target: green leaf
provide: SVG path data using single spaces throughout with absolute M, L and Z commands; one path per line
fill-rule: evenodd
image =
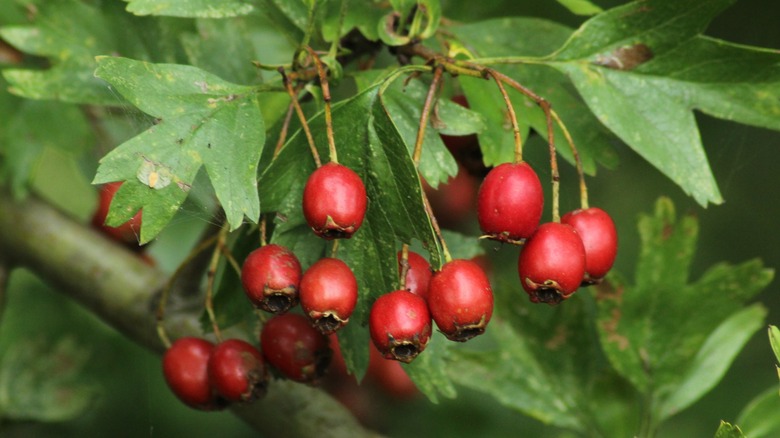
M 0 170 L 10 181 L 10 187 L 16 196 L 23 196 L 27 194 L 29 184 L 33 181 L 37 169 L 47 149 L 62 152 L 64 157 L 77 157 L 84 153 L 93 141 L 92 133 L 88 124 L 79 108 L 73 105 L 57 102 L 45 102 L 25 100 L 20 102 L 15 110 L 7 120 L 7 131 L 0 132 L 0 146 L 4 159 L 0 161 Z
M 780 415 L 776 415 L 780 410 L 780 395 L 778 395 L 778 387 L 776 386 L 765 391 L 749 403 L 743 410 L 737 418 L 736 424 L 740 424 L 746 435 L 751 438 L 774 437 L 780 435 Z
M 658 408 L 660 421 L 673 415 L 691 405 L 716 385 L 722 378 L 737 355 L 752 336 L 762 325 L 767 312 L 762 305 L 754 305 L 734 314 L 720 324 L 717 329 L 710 334 L 695 357 L 681 381 Z
M 776 326 L 770 324 L 768 331 L 769 334 L 770 344 L 777 360 L 780 364 L 780 329 Z
M 247 0 L 222 0 L 218 2 L 207 0 L 123 0 L 128 2 L 127 11 L 137 15 L 155 15 L 181 17 L 218 18 L 231 17 L 250 14 L 254 8 Z
M 519 334 L 503 321 L 494 319 L 490 323 L 483 337 L 492 342 L 492 346 L 477 350 L 463 348 L 451 350 L 453 359 L 447 368 L 452 378 L 459 384 L 479 391 L 486 392 L 503 404 L 545 423 L 576 430 L 580 430 L 584 427 L 578 415 L 572 415 L 575 403 L 570 393 L 560 391 L 557 383 L 553 380 L 555 376 L 536 355 L 527 338 Z
M 147 242 L 159 233 L 174 215 L 185 198 L 199 169 L 205 167 L 232 230 L 241 225 L 245 216 L 255 223 L 259 217 L 259 204 L 256 181 L 257 167 L 265 138 L 263 119 L 260 109 L 261 94 L 254 88 L 232 84 L 194 67 L 165 64 L 154 64 L 122 58 L 99 58 L 96 75 L 109 83 L 132 104 L 159 121 L 151 128 L 121 145 L 102 159 L 94 183 L 124 180 L 133 183 L 124 184 L 116 196 L 136 211 L 142 207 L 146 213 L 141 232 L 141 243 Z M 122 220 L 112 207 L 108 220 Z
M 746 436 L 738 426 L 728 423 L 722 420 L 721 423 L 717 431 L 716 430 L 715 438 L 746 438 Z
M 100 9 L 77 0 L 64 0 L 55 2 L 47 2 L 39 7 L 32 25 L 7 26 L 0 29 L 0 36 L 22 51 L 47 58 L 51 67 L 44 70 L 10 68 L 3 71 L 3 76 L 9 81 L 11 93 L 33 99 L 58 100 L 76 103 L 115 105 L 120 101 L 93 73 L 96 67 L 95 56 L 116 53 L 138 58 L 174 61 L 178 47 L 171 42 L 184 27 L 181 21 L 140 18 L 124 13 L 119 2 L 108 2 Z
M 700 35 L 713 18 L 732 4 L 735 0 L 688 0 L 676 2 L 650 0 L 627 4 L 598 15 L 581 26 L 560 50 L 545 61 L 569 76 L 595 115 L 613 132 L 701 204 L 720 203 L 722 199 L 704 152 L 692 109 L 699 109 L 713 116 L 779 130 L 780 102 L 773 98 L 780 89 L 780 74 L 776 69 L 780 56 L 774 51 L 731 44 Z
M 41 339 L 29 339 L 13 344 L 0 359 L 0 418 L 18 421 L 37 421 L 50 422 L 72 420 L 87 411 L 97 398 L 98 394 L 97 388 L 84 376 L 82 371 L 90 356 L 90 352 L 79 346 L 73 338 L 65 337 L 52 344 L 48 343 Z
M 615 49 L 640 43 L 647 45 L 656 54 L 672 49 L 689 39 L 697 36 L 704 31 L 711 20 L 737 0 L 680 0 L 672 2 L 664 0 L 643 0 L 629 3 L 609 10 L 590 19 L 577 30 L 560 50 L 552 58 L 559 61 L 588 59 L 592 62 Z
M 722 202 L 722 198 L 711 170 L 703 147 L 694 116 L 690 108 L 640 76 L 607 69 L 594 67 L 589 64 L 566 65 L 561 67 L 570 77 L 594 114 L 620 138 L 683 189 L 689 195 L 702 205 Z
M 571 13 L 578 15 L 582 15 L 586 16 L 593 15 L 603 12 L 603 9 L 588 0 L 557 0 L 560 4 L 567 8 Z
M 543 65 L 520 64 L 500 66 L 498 70 L 516 80 L 550 102 L 567 126 L 578 148 L 584 170 L 590 174 L 595 174 L 597 162 L 607 167 L 615 167 L 618 158 L 612 149 L 613 138 L 600 122 L 592 114 L 582 100 L 571 91 L 566 77 Z M 533 57 L 547 55 L 562 45 L 573 31 L 562 25 L 541 19 L 523 18 L 504 18 L 455 27 L 450 30 L 478 57 L 522 56 Z M 514 142 L 511 125 L 503 98 L 494 82 L 461 76 L 459 80 L 471 108 L 485 117 L 487 125 L 493 127 L 480 134 L 479 138 L 486 165 L 494 165 L 512 161 L 514 156 Z M 529 127 L 546 139 L 547 133 L 546 121 L 543 113 L 535 103 L 507 87 L 521 130 L 522 139 L 527 140 Z M 563 133 L 556 127 L 554 134 L 558 145 L 558 151 L 573 164 L 573 156 L 565 143 Z
M 226 80 L 237 83 L 246 84 L 260 82 L 260 74 L 248 61 L 255 58 L 255 52 L 253 46 L 249 44 L 251 28 L 248 20 L 241 18 L 223 20 L 201 19 L 196 20 L 197 34 L 193 33 L 182 35 L 182 44 L 190 62 L 194 66 L 210 72 Z
M 722 369 L 701 369 L 713 355 L 722 355 L 719 360 L 728 362 L 739 348 L 750 330 L 738 331 L 734 337 L 723 331 L 740 321 L 753 329 L 743 318 L 759 315 L 763 310 L 755 309 L 738 313 L 740 308 L 770 282 L 774 271 L 764 268 L 757 259 L 734 266 L 719 264 L 711 268 L 697 281 L 689 282 L 689 271 L 698 233 L 698 224 L 693 217 L 687 216 L 677 219 L 671 200 L 663 198 L 658 201 L 653 215 L 640 217 L 639 228 L 642 244 L 634 285 L 628 285 L 618 275 L 612 275 L 597 288 L 596 299 L 598 310 L 597 325 L 603 348 L 611 364 L 642 393 L 650 394 L 658 407 L 666 404 L 663 414 L 670 415 L 677 404 L 681 408 L 698 398 L 722 376 Z M 689 385 L 690 394 L 675 394 L 682 385 Z
M 432 402 L 437 403 L 440 395 L 449 398 L 455 398 L 457 394 L 453 381 L 448 369 L 451 364 L 449 342 L 438 330 L 434 332 L 425 350 L 411 363 L 402 365 L 404 369 L 420 391 L 428 397 Z
M 422 190 L 407 147 L 389 116 L 378 93 L 378 87 L 374 86 L 348 100 L 334 104 L 332 113 L 334 133 L 340 163 L 357 172 L 364 181 L 370 201 L 362 227 L 350 239 L 340 241 L 338 254 L 350 267 L 358 278 L 359 290 L 358 305 L 349 323 L 339 334 L 342 351 L 349 369 L 358 377 L 362 376 L 368 363 L 368 338 L 367 323 L 369 307 L 377 297 L 398 287 L 398 271 L 396 257 L 399 242 L 421 241 L 430 252 L 432 257 L 437 263 L 440 257 L 437 243 L 422 203 Z M 261 206 L 264 213 L 276 212 L 276 232 L 285 232 L 305 225 L 301 209 L 302 190 L 308 177 L 315 167 L 305 136 L 299 130 L 290 139 L 276 158 L 261 176 Z M 321 157 L 327 159 L 327 142 L 323 116 L 321 112 L 308 121 Z
M 351 30 L 356 28 L 365 37 L 370 41 L 377 41 L 379 37 L 377 30 L 378 24 L 386 12 L 379 3 L 371 1 L 355 0 L 333 0 L 328 2 L 328 8 L 323 20 L 322 29 L 323 37 L 327 42 L 331 42 L 348 34 Z M 339 25 L 341 10 L 341 3 L 347 2 L 346 12 L 343 18 L 343 22 L 339 33 Z

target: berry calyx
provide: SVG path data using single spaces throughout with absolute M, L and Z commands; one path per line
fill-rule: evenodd
M 408 267 L 405 280 L 405 289 L 426 299 L 428 298 L 429 285 L 432 275 L 431 267 L 428 261 L 419 254 L 413 251 L 408 251 L 408 257 L 407 259 Z M 399 274 L 403 272 L 402 259 L 402 253 L 400 250 L 397 255 L 399 266 Z
M 252 345 L 242 340 L 236 339 L 230 339 L 220 343 L 213 349 L 208 362 L 208 375 L 210 384 L 218 394 L 226 400 L 233 402 L 242 402 L 249 403 L 263 396 L 266 391 L 268 380 L 268 375 L 261 352 Z
M 220 409 L 225 406 L 224 400 L 220 400 L 210 385 L 208 374 L 208 362 L 215 345 L 203 339 L 192 337 L 185 337 L 176 340 L 165 353 L 162 360 L 164 378 L 172 392 L 184 403 L 193 408 L 201 410 L 209 410 Z
M 318 168 L 309 176 L 303 192 L 303 212 L 308 224 L 317 235 L 328 240 L 336 238 L 349 238 L 361 227 L 367 207 L 367 197 L 365 187 L 360 177 L 353 171 L 345 166 L 331 162 Z
M 576 229 L 583 242 L 585 249 L 585 275 L 582 285 L 586 286 L 599 283 L 612 267 L 616 258 L 618 243 L 618 238 L 615 225 L 609 214 L 597 207 L 593 207 L 585 209 L 580 209 L 567 213 L 561 218 L 561 222 L 570 225 Z
M 115 195 L 123 183 L 122 181 L 103 184 L 99 192 L 98 204 L 91 220 L 92 226 L 117 241 L 139 248 L 137 244 L 142 222 L 142 211 L 138 211 L 130 220 L 116 227 L 112 227 L 105 224 L 109 209 Z
M 332 352 L 327 337 L 312 327 L 307 318 L 298 314 L 287 313 L 275 316 L 266 322 L 262 330 L 260 338 L 263 356 L 267 362 L 287 378 L 295 381 L 312 385 L 317 384 L 329 366 Z
M 542 215 L 544 202 L 543 191 L 540 180 L 535 172 L 527 162 L 519 163 L 504 163 L 491 170 L 485 178 L 479 190 L 477 205 L 478 220 L 481 228 L 486 237 L 503 242 L 518 243 L 529 237 L 536 230 Z
M 324 334 L 331 334 L 345 325 L 348 321 L 355 308 L 358 297 L 358 286 L 357 281 L 352 271 L 347 264 L 337 258 L 323 258 L 312 264 L 304 274 L 300 284 L 300 302 L 304 312 L 313 323 L 315 328 Z
M 430 285 L 428 303 L 432 317 L 440 331 L 450 340 L 464 342 L 483 333 L 492 316 L 494 299 L 490 283 L 483 269 L 474 261 L 461 259 L 457 259 L 444 264 L 441 270 L 434 273 Z
M 298 292 L 302 270 L 299 261 L 293 252 L 282 246 L 274 244 L 268 244 L 251 252 L 244 261 L 241 272 L 241 280 L 246 295 L 255 306 L 265 311 L 273 313 L 283 313 L 298 304 Z
M 426 301 L 421 297 L 406 290 L 397 290 L 378 297 L 372 306 L 369 317 L 369 329 L 372 340 L 377 349 L 388 359 L 393 359 L 407 363 L 411 362 L 426 347 L 431 335 L 431 318 Z
M 574 228 L 566 224 L 552 222 L 543 224 L 536 231 L 526 242 L 520 254 L 518 265 L 518 270 L 522 286 L 529 295 L 531 301 L 536 303 L 541 302 L 553 305 L 568 298 L 580 285 L 585 275 L 585 250 L 582 240 Z

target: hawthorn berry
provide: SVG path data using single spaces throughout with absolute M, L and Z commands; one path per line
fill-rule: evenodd
M 526 242 L 520 254 L 518 265 L 518 270 L 522 286 L 529 295 L 531 301 L 536 303 L 542 302 L 554 305 L 567 298 L 578 289 L 583 279 L 585 272 L 585 250 L 582 240 L 576 230 L 569 225 L 555 222 L 549 222 L 541 225 L 537 230 Z
M 299 286 L 301 279 L 302 270 L 298 259 L 293 252 L 282 246 L 274 244 L 268 244 L 251 252 L 244 261 L 241 272 L 241 279 L 244 291 L 252 303 L 257 307 L 270 313 L 284 313 L 298 303 Z
M 328 368 L 332 354 L 327 337 L 312 327 L 307 318 L 299 314 L 288 313 L 274 316 L 265 323 L 260 335 L 261 349 L 266 362 L 270 364 L 284 376 L 295 381 L 312 385 L 317 384 Z
M 611 268 L 616 258 L 618 243 L 618 238 L 615 225 L 609 214 L 597 207 L 592 207 L 585 209 L 580 209 L 567 213 L 561 218 L 561 222 L 570 225 L 576 229 L 583 242 L 585 249 L 585 276 L 582 285 L 598 284 Z
M 503 242 L 518 242 L 530 236 L 536 230 L 542 215 L 544 202 L 542 185 L 536 173 L 527 162 L 519 163 L 504 163 L 492 169 L 485 178 L 479 190 L 477 202 L 477 213 L 480 226 L 484 234 L 489 238 Z
M 423 179 L 423 187 L 430 203 L 433 212 L 439 224 L 446 228 L 456 228 L 474 218 L 474 205 L 476 201 L 479 184 L 477 179 L 466 171 L 463 167 L 459 165 L 459 170 L 455 177 L 449 178 L 446 183 L 440 184 L 435 190 Z
M 303 275 L 300 285 L 300 303 L 305 314 L 313 323 L 315 328 L 324 334 L 331 334 L 345 325 L 348 321 L 355 308 L 358 297 L 358 286 L 357 281 L 352 271 L 346 263 L 336 258 L 322 258 L 309 267 Z
M 98 204 L 91 220 L 92 226 L 118 242 L 124 243 L 137 248 L 142 248 L 137 245 L 142 222 L 142 211 L 138 211 L 130 220 L 116 227 L 111 227 L 105 224 L 109 209 L 115 195 L 123 183 L 122 181 L 103 184 L 99 191 Z
M 230 402 L 251 402 L 263 396 L 266 391 L 268 380 L 268 375 L 261 352 L 250 343 L 237 339 L 229 339 L 218 344 L 213 350 L 208 361 L 208 375 L 210 384 L 221 397 Z
M 361 227 L 367 207 L 367 197 L 365 187 L 360 177 L 353 171 L 347 167 L 340 164 L 331 162 L 324 165 L 315 170 L 309 177 L 304 188 L 303 197 L 303 212 L 307 222 L 317 236 L 330 240 L 336 238 L 349 238 Z
M 431 332 L 431 318 L 427 303 L 422 297 L 406 290 L 397 290 L 380 296 L 371 307 L 369 318 L 369 332 L 375 347 L 388 359 L 393 359 L 408 363 L 424 350 L 430 338 Z
M 184 403 L 193 408 L 201 410 L 211 410 L 220 409 L 225 406 L 225 401 L 219 398 L 210 385 L 208 373 L 208 364 L 210 356 L 214 348 L 214 344 L 206 340 L 194 337 L 184 337 L 175 341 L 165 353 L 162 360 L 164 378 L 172 392 Z
M 408 251 L 408 257 L 407 259 L 408 267 L 405 280 L 405 289 L 426 299 L 428 298 L 429 285 L 432 275 L 431 267 L 428 261 L 419 254 L 413 251 Z M 397 255 L 399 266 L 399 274 L 403 272 L 402 259 L 402 253 L 400 250 Z
M 494 300 L 491 285 L 483 269 L 474 261 L 461 259 L 457 259 L 444 264 L 441 269 L 433 274 L 430 285 L 428 302 L 432 318 L 441 332 L 450 340 L 464 342 L 483 333 L 492 316 Z

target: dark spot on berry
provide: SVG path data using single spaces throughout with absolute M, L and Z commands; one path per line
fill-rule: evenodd
M 314 324 L 317 329 L 321 332 L 325 334 L 329 334 L 335 332 L 342 324 L 342 322 L 332 315 L 326 315 L 316 320 Z
M 272 313 L 283 313 L 287 311 L 295 305 L 294 300 L 289 296 L 285 294 L 272 294 L 264 298 L 263 302 L 264 306 L 264 310 L 268 311 Z
M 409 343 L 399 345 L 395 346 L 392 350 L 392 354 L 395 359 L 404 362 L 408 363 L 412 361 L 420 352 L 417 346 L 413 344 Z
M 560 303 L 563 299 L 563 297 L 559 291 L 554 288 L 549 288 L 543 287 L 538 289 L 534 293 L 534 297 L 536 298 L 536 302 L 540 302 L 545 303 L 551 305 L 556 305 Z

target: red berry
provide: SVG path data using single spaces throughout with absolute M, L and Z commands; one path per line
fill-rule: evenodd
M 570 225 L 576 229 L 584 244 L 586 257 L 585 262 L 585 277 L 582 285 L 598 284 L 611 268 L 616 258 L 618 243 L 618 238 L 615 224 L 607 212 L 595 207 L 586 209 L 580 209 L 567 213 L 561 218 L 561 222 Z
M 387 358 L 409 363 L 420 353 L 425 349 L 431 334 L 431 318 L 426 301 L 421 297 L 406 290 L 397 290 L 381 296 L 375 301 L 370 311 L 369 320 L 369 327 L 370 335 L 377 349 Z
M 543 211 L 543 191 L 539 178 L 532 168 L 525 162 L 515 164 L 511 163 L 503 163 L 491 170 L 484 180 L 479 190 L 477 207 L 478 219 L 482 231 L 490 238 L 504 242 L 517 242 L 529 237 L 534 232 L 538 225 Z
M 347 264 L 336 258 L 323 258 L 314 263 L 304 274 L 300 284 L 300 302 L 304 312 L 314 324 L 315 328 L 325 334 L 331 334 L 345 325 L 355 308 L 358 297 L 358 286 L 357 281 L 352 271 Z
M 413 251 L 409 251 L 407 260 L 408 268 L 405 280 L 405 289 L 415 294 L 427 299 L 432 272 L 429 262 L 419 254 Z M 402 253 L 400 250 L 397 255 L 399 266 L 399 274 L 403 271 L 402 263 Z
M 241 279 L 245 293 L 254 305 L 268 312 L 275 313 L 283 313 L 298 304 L 298 290 L 301 279 L 301 266 L 295 254 L 287 248 L 274 244 L 269 244 L 252 251 L 245 260 L 241 272 Z
M 220 343 L 213 349 L 208 364 L 208 375 L 210 384 L 220 396 L 229 401 L 236 402 L 251 402 L 261 397 L 265 394 L 268 380 L 268 376 L 261 353 L 253 345 L 238 339 L 230 339 Z
M 419 391 L 414 383 L 403 368 L 400 362 L 384 358 L 374 345 L 370 345 L 369 362 L 366 374 L 368 378 L 375 382 L 382 391 L 394 398 L 404 400 L 412 398 L 419 395 Z
M 124 182 L 111 182 L 103 185 L 100 190 L 98 204 L 92 218 L 91 222 L 94 227 L 117 241 L 137 247 L 138 239 L 140 232 L 142 220 L 142 211 L 138 211 L 130 220 L 116 227 L 111 227 L 104 224 L 107 217 L 110 205 L 116 193 Z
M 463 342 L 483 333 L 492 315 L 494 299 L 490 283 L 484 271 L 475 261 L 458 259 L 446 263 L 440 271 L 434 273 L 431 281 L 428 301 L 431 314 L 439 329 L 449 340 Z
M 329 366 L 331 355 L 327 337 L 312 327 L 307 318 L 298 314 L 287 313 L 275 316 L 266 322 L 260 336 L 262 353 L 267 362 L 276 368 L 281 374 L 294 381 L 310 384 L 316 384 L 323 375 Z
M 467 172 L 463 167 L 459 165 L 459 170 L 456 176 L 434 189 L 424 181 L 423 187 L 430 203 L 433 212 L 439 224 L 446 228 L 456 228 L 473 218 L 475 202 L 477 198 L 478 180 Z
M 163 374 L 170 389 L 181 401 L 193 408 L 203 410 L 212 410 L 224 407 L 224 401 L 219 399 L 210 385 L 208 374 L 208 360 L 215 346 L 210 342 L 196 337 L 184 337 L 175 341 L 163 356 Z
M 585 250 L 582 240 L 575 229 L 569 225 L 551 222 L 541 225 L 538 229 L 526 242 L 520 254 L 518 265 L 518 270 L 523 288 L 529 294 L 531 302 L 542 302 L 554 305 L 567 298 L 576 291 L 583 279 L 585 271 Z
M 367 198 L 365 186 L 359 176 L 349 168 L 339 164 L 331 162 L 322 166 L 314 171 L 308 179 L 303 192 L 303 212 L 308 224 L 318 236 L 330 240 L 336 238 L 350 238 L 359 228 L 363 221 L 367 206 Z

